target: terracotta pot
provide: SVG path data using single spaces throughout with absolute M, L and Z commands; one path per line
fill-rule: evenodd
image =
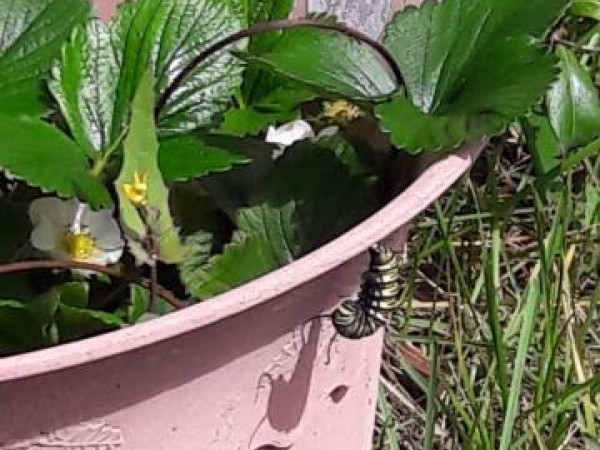
M 405 226 L 448 188 L 470 167 L 483 145 L 471 144 L 431 165 L 407 189 L 373 216 L 327 245 L 285 267 L 208 301 L 150 322 L 78 342 L 0 360 L 0 450 L 78 449 L 83 450 L 205 450 L 333 449 L 360 450 L 370 449 L 376 401 L 382 334 L 358 341 L 335 338 L 328 319 L 309 320 L 330 310 L 342 296 L 354 293 L 367 261 L 365 251 L 372 243 L 387 239 L 399 247 L 403 243 Z M 99 5 L 102 15 L 108 16 L 117 0 L 102 0 Z

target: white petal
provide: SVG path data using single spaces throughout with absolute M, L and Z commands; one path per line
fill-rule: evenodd
M 339 131 L 339 127 L 334 125 L 335 126 L 329 126 L 322 129 L 316 137 L 315 140 L 317 141 L 321 139 L 335 136 Z
M 49 252 L 55 250 L 58 246 L 60 240 L 69 224 L 72 211 L 76 206 L 77 202 L 65 201 L 55 197 L 45 197 L 34 200 L 30 205 L 29 210 L 29 214 L 33 227 L 30 239 L 33 246 L 42 251 Z
M 93 236 L 98 246 L 105 251 L 109 251 L 117 249 L 122 249 L 125 244 L 121 236 L 121 231 L 118 224 L 112 215 L 112 210 L 108 209 L 104 209 L 99 211 L 90 211 L 87 216 L 87 220 L 90 234 Z
M 98 249 L 90 258 L 88 262 L 102 265 L 106 265 L 113 264 L 119 261 L 122 255 L 123 251 L 123 247 L 107 250 Z
M 79 202 L 74 199 L 65 201 L 55 197 L 46 197 L 36 199 L 30 204 L 29 211 L 29 216 L 34 227 L 43 220 L 48 221 L 58 228 L 63 229 L 70 226 Z
M 298 141 L 315 137 L 314 132 L 309 124 L 303 120 L 296 120 L 283 125 L 278 128 L 269 127 L 265 140 L 268 143 L 276 144 L 285 147 L 289 146 Z
M 32 245 L 39 250 L 47 252 L 54 250 L 59 242 L 63 233 L 61 229 L 52 222 L 43 217 L 37 221 L 37 223 L 31 234 L 30 239 Z

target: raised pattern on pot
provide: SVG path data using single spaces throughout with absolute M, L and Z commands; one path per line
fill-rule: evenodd
M 115 450 L 122 449 L 124 444 L 124 439 L 122 431 L 116 427 L 100 421 L 98 422 L 87 422 L 50 433 L 44 433 L 34 439 L 30 439 L 0 447 L 0 450 L 71 450 L 75 449 L 80 450 Z

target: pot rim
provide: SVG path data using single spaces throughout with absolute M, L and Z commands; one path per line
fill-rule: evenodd
M 384 239 L 413 219 L 456 182 L 471 166 L 485 145 L 485 140 L 468 144 L 431 165 L 412 183 L 385 206 L 359 224 L 335 239 L 288 265 L 278 269 L 211 299 L 144 323 L 77 341 L 13 356 L 0 358 L 0 382 L 11 381 L 77 366 L 136 350 L 176 337 L 235 315 L 261 304 L 266 303 L 334 269 L 363 252 L 371 245 Z

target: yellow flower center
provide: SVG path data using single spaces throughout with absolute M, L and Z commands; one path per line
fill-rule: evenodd
M 76 233 L 71 231 L 67 231 L 62 240 L 62 246 L 72 259 L 78 261 L 85 261 L 89 260 L 97 249 L 95 241 L 93 237 L 86 233 Z
M 337 100 L 334 102 L 323 102 L 323 116 L 328 119 L 332 120 L 341 125 L 345 125 L 355 120 L 364 115 L 363 111 L 357 106 L 345 100 Z
M 121 186 L 125 195 L 132 204 L 136 206 L 142 206 L 146 204 L 147 200 L 147 189 L 148 191 L 147 178 L 148 178 L 147 173 L 135 171 L 134 174 L 134 178 L 133 183 L 125 183 Z

